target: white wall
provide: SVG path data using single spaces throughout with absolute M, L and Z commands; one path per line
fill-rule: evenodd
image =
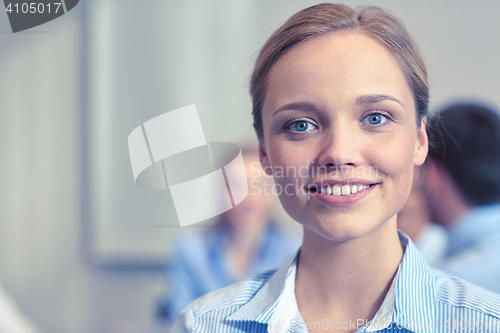
M 74 328 L 73 332 L 84 332 L 87 324 L 85 316 L 88 311 L 90 278 L 88 270 L 82 262 L 80 254 L 81 221 L 79 209 L 80 163 L 79 154 L 80 134 L 79 117 L 80 111 L 80 23 L 77 15 L 68 15 L 37 29 L 38 33 L 28 32 L 16 35 L 4 33 L 0 36 L 0 122 L 2 128 L 0 132 L 1 180 L 0 199 L 1 203 L 0 220 L 0 277 L 10 292 L 17 297 L 21 307 L 47 332 L 62 332 Z

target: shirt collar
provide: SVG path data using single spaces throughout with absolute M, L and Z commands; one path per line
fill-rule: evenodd
M 381 306 L 374 318 L 365 328 L 367 333 L 379 331 L 391 325 L 395 328 L 405 327 L 411 331 L 421 333 L 435 331 L 435 279 L 431 269 L 419 253 L 411 240 L 404 233 L 399 232 L 400 241 L 406 248 L 397 273 Z M 225 320 L 230 321 L 252 321 L 268 325 L 268 332 L 285 332 L 296 317 L 298 309 L 294 289 L 295 285 L 296 261 L 300 248 L 295 255 L 289 258 L 248 302 Z
M 273 275 L 249 301 L 234 313 L 225 319 L 228 321 L 253 321 L 267 324 L 272 313 L 279 301 L 284 289 L 286 280 L 290 278 L 291 274 L 295 272 L 295 261 L 300 250 L 300 248 L 295 254 L 285 261 L 283 265 L 277 269 Z M 296 278 L 293 275 L 293 280 Z
M 500 233 L 500 225 L 499 221 L 500 211 L 500 204 L 491 204 L 493 205 L 480 206 L 473 208 L 454 222 L 450 228 L 449 233 L 449 243 L 450 245 L 446 256 L 451 256 L 471 246 L 473 246 L 483 239 L 488 235 L 492 235 Z
M 392 321 L 393 324 L 412 324 L 412 327 L 406 327 L 415 332 L 435 332 L 436 319 L 435 288 L 435 277 L 430 267 L 420 254 L 411 240 L 403 232 L 399 231 L 400 240 L 403 245 L 407 243 L 404 255 L 399 268 L 399 273 L 396 277 L 396 290 L 394 300 L 394 311 Z

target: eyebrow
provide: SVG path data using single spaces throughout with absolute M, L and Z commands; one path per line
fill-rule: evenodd
M 365 105 L 380 102 L 386 100 L 394 101 L 404 107 L 403 103 L 397 99 L 391 96 L 379 94 L 372 94 L 370 95 L 363 95 L 357 98 L 356 105 Z M 273 116 L 282 111 L 288 110 L 305 111 L 317 111 L 316 107 L 310 103 L 304 102 L 300 102 L 298 103 L 293 103 L 285 105 L 277 109 L 273 114 Z
M 375 94 L 371 95 L 363 95 L 357 98 L 356 103 L 356 105 L 363 105 L 380 102 L 386 100 L 388 100 L 396 102 L 402 106 L 404 107 L 403 103 L 397 99 L 391 96 L 378 94 Z
M 277 109 L 273 114 L 273 116 L 282 111 L 289 110 L 308 111 L 317 111 L 316 107 L 310 103 L 304 102 L 300 102 L 298 103 L 294 103 L 285 105 Z

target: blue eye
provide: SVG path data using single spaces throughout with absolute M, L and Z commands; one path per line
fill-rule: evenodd
M 388 119 L 387 117 L 379 113 L 375 113 L 368 115 L 363 121 L 364 123 L 368 122 L 369 125 L 380 125 L 386 122 Z
M 292 131 L 293 132 L 302 132 L 309 131 L 314 129 L 314 125 L 307 121 L 301 120 L 294 122 L 288 126 L 288 129 Z

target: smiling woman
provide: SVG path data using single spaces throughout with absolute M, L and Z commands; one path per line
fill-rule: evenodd
M 390 224 L 395 231 L 396 214 L 403 206 L 411 188 L 413 166 L 423 164 L 427 151 L 427 137 L 425 131 L 425 116 L 422 120 L 424 126 L 415 123 L 415 110 L 412 93 L 396 60 L 386 48 L 377 41 L 360 33 L 334 33 L 318 36 L 297 45 L 286 53 L 273 67 L 268 78 L 267 91 L 262 110 L 263 130 L 261 140 L 261 159 L 266 171 L 278 166 L 293 166 L 298 169 L 307 165 L 318 170 L 298 179 L 294 176 L 277 178 L 276 182 L 284 187 L 290 182 L 303 187 L 325 189 L 326 193 L 318 193 L 310 201 L 308 195 L 280 196 L 281 201 L 285 209 L 292 218 L 306 226 L 304 244 L 308 242 L 309 236 L 321 235 L 320 239 L 341 241 L 359 237 L 369 233 L 382 225 L 386 230 Z M 347 185 L 364 185 L 369 187 L 359 192 L 339 195 L 338 187 Z M 396 232 L 393 232 L 394 242 L 400 248 Z M 342 174 L 328 175 L 342 168 Z M 367 173 L 375 167 L 378 172 Z M 371 198 L 363 200 L 368 194 Z M 358 177 L 364 173 L 365 178 Z
M 264 168 L 280 187 L 295 189 L 278 193 L 281 202 L 287 213 L 304 227 L 303 243 L 299 252 L 278 269 L 266 272 L 195 301 L 182 313 L 176 327 L 191 332 L 315 332 L 332 331 L 339 332 L 398 331 L 405 326 L 408 330 L 442 332 L 454 330 L 450 323 L 466 323 L 469 332 L 477 328 L 490 330 L 500 316 L 500 299 L 497 295 L 485 294 L 463 281 L 431 269 L 422 258 L 409 238 L 397 230 L 396 218 L 411 192 L 414 167 L 422 164 L 427 157 L 428 143 L 426 131 L 428 91 L 426 70 L 415 45 L 405 28 L 398 20 L 379 8 L 368 7 L 357 12 L 344 5 L 322 4 L 305 9 L 292 17 L 272 35 L 259 54 L 251 83 L 254 123 L 259 141 L 260 160 Z

